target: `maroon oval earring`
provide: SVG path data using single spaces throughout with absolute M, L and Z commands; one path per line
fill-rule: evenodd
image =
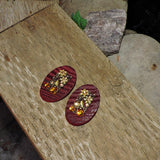
M 95 115 L 99 107 L 100 99 L 100 95 L 99 91 L 94 85 L 90 84 L 87 84 L 80 87 L 73 92 L 68 101 L 66 106 L 65 113 L 66 118 L 69 123 L 75 126 L 79 126 L 85 124 L 91 120 Z
M 47 102 L 55 102 L 60 100 L 66 97 L 71 91 L 75 85 L 76 81 L 76 73 L 74 69 L 70 66 L 62 66 L 57 68 L 56 68 L 47 75 L 42 84 L 40 90 L 40 95 L 43 100 Z

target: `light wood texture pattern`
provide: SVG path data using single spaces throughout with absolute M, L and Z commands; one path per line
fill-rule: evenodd
M 1 32 L 11 26 L 17 23 L 27 17 L 30 16 L 36 12 L 43 9 L 52 4 L 55 3 L 55 0 L 53 1 L 42 1 L 32 0 L 1 0 L 0 3 L 0 32 Z
M 47 8 L 0 34 L 0 91 L 1 95 L 7 104 L 10 110 L 33 144 L 43 159 L 48 160 L 59 160 L 63 159 L 68 160 L 75 160 L 79 159 L 88 160 L 128 160 L 156 160 L 160 159 L 160 118 L 153 108 L 137 91 L 125 78 L 119 71 L 81 30 L 77 26 L 56 3 L 51 7 Z M 77 71 L 77 82 L 74 90 L 80 86 L 86 84 L 93 84 L 99 89 L 101 97 L 100 106 L 98 111 L 94 118 L 87 124 L 77 127 L 70 125 L 65 118 L 65 107 L 69 96 L 59 102 L 53 103 L 44 102 L 40 97 L 39 90 L 42 82 L 46 75 L 53 69 L 63 65 L 70 65 Z

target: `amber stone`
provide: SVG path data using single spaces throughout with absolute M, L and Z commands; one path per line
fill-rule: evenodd
M 56 94 L 57 90 L 58 89 L 54 87 L 53 86 L 50 90 L 51 93 Z
M 82 110 L 81 110 L 78 109 L 76 113 L 79 117 L 80 116 L 85 112 Z
M 48 87 L 49 83 L 47 83 L 43 86 Z
M 54 92 L 56 88 L 52 87 L 50 90 L 50 92 Z
M 69 109 L 71 111 L 75 111 L 75 108 L 72 106 L 70 106 Z

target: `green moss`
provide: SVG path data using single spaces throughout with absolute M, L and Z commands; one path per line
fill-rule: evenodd
M 74 15 L 72 12 L 72 19 L 82 30 L 86 27 L 87 21 L 87 20 L 81 17 L 79 11 L 77 11 Z

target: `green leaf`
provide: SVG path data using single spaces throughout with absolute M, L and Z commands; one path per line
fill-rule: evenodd
M 79 11 L 77 11 L 74 15 L 73 12 L 71 17 L 74 22 L 83 30 L 86 26 L 87 22 L 87 20 L 82 18 L 80 15 Z
M 81 21 L 81 28 L 84 29 L 85 29 L 87 22 L 87 20 L 82 18 Z
M 78 10 L 75 14 L 76 19 L 77 18 L 81 18 L 79 11 Z

